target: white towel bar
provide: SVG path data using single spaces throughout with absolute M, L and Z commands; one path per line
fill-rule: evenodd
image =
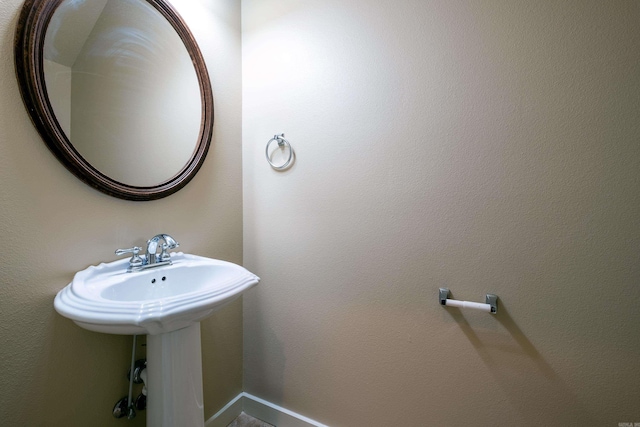
M 449 299 L 449 289 L 445 288 L 439 288 L 439 300 L 441 305 L 446 306 L 460 308 L 467 308 L 479 310 L 493 314 L 497 314 L 497 296 L 493 294 L 486 294 L 485 303 L 481 303 Z

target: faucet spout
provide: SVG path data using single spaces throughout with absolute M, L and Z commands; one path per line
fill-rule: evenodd
M 159 234 L 147 241 L 147 249 L 146 256 L 147 264 L 155 264 L 156 262 L 169 261 L 171 256 L 166 251 L 179 247 L 179 244 L 174 238 L 167 234 Z M 159 244 L 160 240 L 163 240 L 164 242 L 161 247 L 162 249 L 161 254 L 157 254 L 158 242 Z

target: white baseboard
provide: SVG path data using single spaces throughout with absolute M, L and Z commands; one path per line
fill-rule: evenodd
M 329 427 L 323 424 L 257 397 L 247 393 L 243 392 L 233 399 L 205 423 L 205 427 L 226 427 L 230 423 L 243 411 L 247 414 L 264 421 L 277 427 Z
M 219 411 L 215 414 L 208 420 L 205 423 L 205 427 L 226 427 L 237 417 L 238 417 L 243 410 L 243 397 L 244 393 L 241 393 L 233 399 L 228 403 Z

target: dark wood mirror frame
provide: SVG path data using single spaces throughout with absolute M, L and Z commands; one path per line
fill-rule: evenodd
M 151 4 L 173 27 L 183 42 L 193 62 L 200 87 L 202 106 L 202 117 L 198 142 L 194 153 L 187 164 L 172 178 L 158 185 L 147 187 L 132 186 L 119 182 L 100 172 L 82 157 L 74 147 L 60 126 L 48 97 L 45 83 L 43 51 L 46 31 L 52 16 L 63 0 L 26 0 L 24 4 L 19 18 L 14 46 L 15 68 L 23 100 L 33 122 L 47 146 L 65 167 L 80 179 L 92 187 L 109 195 L 127 200 L 142 201 L 158 199 L 172 194 L 184 187 L 194 176 L 203 164 L 210 145 L 213 127 L 213 99 L 212 90 L 206 66 L 198 45 L 186 24 L 174 9 L 164 0 L 139 0 Z

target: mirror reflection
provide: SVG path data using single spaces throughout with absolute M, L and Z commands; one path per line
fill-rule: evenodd
M 49 101 L 60 126 L 75 149 L 96 169 L 116 181 L 133 186 L 153 186 L 167 181 L 182 171 L 194 155 L 199 139 L 203 117 L 200 87 L 192 60 L 183 42 L 169 22 L 145 0 L 64 0 L 55 11 L 47 30 L 44 43 L 44 76 Z

